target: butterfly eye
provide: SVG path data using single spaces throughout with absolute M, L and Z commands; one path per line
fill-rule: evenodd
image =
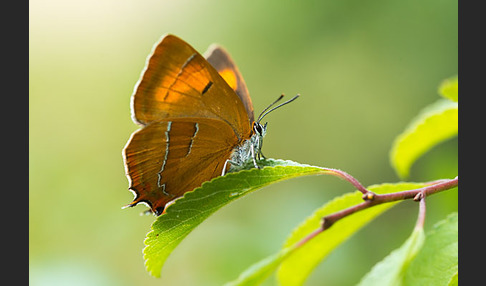
M 255 132 L 256 133 L 260 135 L 262 135 L 263 131 L 263 128 L 261 124 L 257 122 L 256 121 L 253 128 Z

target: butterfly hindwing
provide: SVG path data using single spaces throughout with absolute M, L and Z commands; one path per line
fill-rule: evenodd
M 124 152 L 126 171 L 130 179 L 130 188 L 135 194 L 135 198 L 129 206 L 133 206 L 141 202 L 147 203 L 155 214 L 160 214 L 167 203 L 181 196 L 186 192 L 200 186 L 203 182 L 220 175 L 224 165 L 238 139 L 234 134 L 232 129 L 225 123 L 219 120 L 203 118 L 196 121 L 189 118 L 175 118 L 168 121 L 153 122 L 148 124 L 134 133 L 125 147 Z
M 235 92 L 241 100 L 246 110 L 251 123 L 254 121 L 254 114 L 252 102 L 245 82 L 235 63 L 231 58 L 228 52 L 218 45 L 212 44 L 204 54 L 208 62 L 212 65 L 228 84 Z

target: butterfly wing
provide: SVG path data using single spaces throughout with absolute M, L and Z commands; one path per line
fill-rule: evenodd
M 146 203 L 156 215 L 161 213 L 167 203 L 181 196 L 186 192 L 198 187 L 204 182 L 222 174 L 222 169 L 234 146 L 238 143 L 238 139 L 229 125 L 222 121 L 209 118 L 198 118 L 196 122 L 193 118 L 175 118 L 173 119 L 150 123 L 133 133 L 124 150 L 124 156 L 126 172 L 130 182 L 130 188 L 135 194 L 135 199 L 127 206 L 133 206 L 141 202 Z
M 204 54 L 208 62 L 212 65 L 239 97 L 243 103 L 247 112 L 250 122 L 254 122 L 254 114 L 252 102 L 246 85 L 242 76 L 228 52 L 218 45 L 212 44 Z
M 132 100 L 132 118 L 137 123 L 143 125 L 166 118 L 184 117 L 189 118 L 211 118 L 220 119 L 230 125 L 239 138 L 248 137 L 251 131 L 250 121 L 245 108 L 241 100 L 214 68 L 197 51 L 184 41 L 173 35 L 165 35 L 155 47 L 149 58 L 141 79 L 137 84 Z
M 142 202 L 148 204 L 155 214 L 160 214 L 168 202 L 199 186 L 203 183 L 221 174 L 225 163 L 234 148 L 244 140 L 250 138 L 253 111 L 248 112 L 246 105 L 251 106 L 246 88 L 236 67 L 230 68 L 241 80 L 242 88 L 232 89 L 214 67 L 190 45 L 173 35 L 165 35 L 154 48 L 147 61 L 146 67 L 132 97 L 132 119 L 144 127 L 133 133 L 123 152 L 127 176 L 130 182 L 130 188 L 135 194 L 135 199 L 127 206 L 133 206 Z

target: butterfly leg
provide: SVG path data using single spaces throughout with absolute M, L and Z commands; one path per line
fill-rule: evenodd
M 260 151 L 258 154 L 258 158 L 259 156 L 258 160 L 261 160 L 263 158 L 265 161 L 267 159 L 265 155 L 264 157 L 264 154 Z
M 227 159 L 225 162 L 224 166 L 223 167 L 221 176 L 224 176 L 226 172 L 228 162 L 231 160 Z
M 257 154 L 255 152 L 254 145 L 250 145 L 251 147 L 251 155 L 255 168 L 260 169 L 261 169 L 260 166 L 259 167 L 256 161 Z
M 221 176 L 224 176 L 226 174 L 227 164 L 229 163 L 236 166 L 241 166 L 241 164 L 239 164 L 236 162 L 232 161 L 229 159 L 228 158 L 225 162 L 225 164 L 224 164 Z
M 230 166 L 230 172 L 232 172 L 240 170 L 242 168 L 238 168 L 236 167 L 241 167 L 245 165 L 245 163 L 240 162 L 236 162 L 229 159 L 227 159 L 224 164 L 221 176 L 223 176 L 226 174 L 227 164 L 229 163 L 233 166 Z M 260 169 L 255 160 L 254 155 L 252 158 L 255 167 Z M 252 155 L 254 154 L 252 151 Z
M 261 160 L 262 157 L 265 161 L 267 159 L 264 155 L 261 150 L 262 149 L 263 141 L 264 140 L 260 141 L 260 144 L 258 152 L 258 160 Z

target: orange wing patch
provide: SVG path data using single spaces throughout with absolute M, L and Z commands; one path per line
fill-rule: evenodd
M 219 71 L 219 73 L 230 87 L 234 90 L 236 90 L 237 86 L 237 78 L 233 70 L 229 69 L 226 69 Z

